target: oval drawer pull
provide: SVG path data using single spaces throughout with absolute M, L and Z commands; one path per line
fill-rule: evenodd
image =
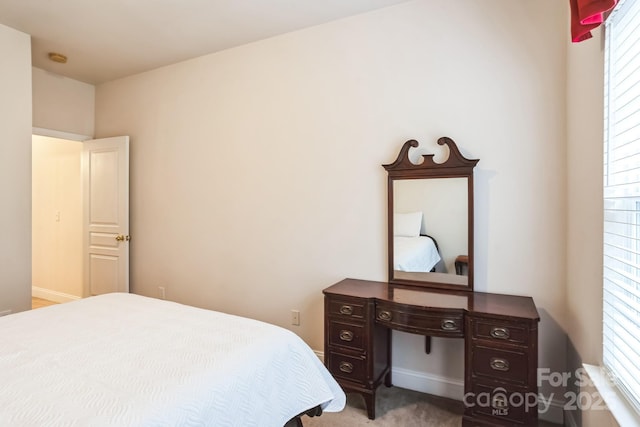
M 508 371 L 509 369 L 509 364 L 508 360 L 500 358 L 491 358 L 490 363 L 490 367 L 495 370 L 500 371 Z
M 340 340 L 350 342 L 354 339 L 354 334 L 352 331 L 348 330 L 341 330 L 339 336 Z
M 347 315 L 351 315 L 353 312 L 353 307 L 349 305 L 342 305 L 339 310 L 340 314 Z
M 344 372 L 345 373 L 352 373 L 353 371 L 353 364 L 346 362 L 342 361 L 344 362 L 340 362 L 339 367 L 340 371 Z
M 511 336 L 510 335 L 509 329 L 501 327 L 493 327 L 490 332 L 491 337 L 499 339 L 507 339 Z
M 450 319 L 446 319 L 441 321 L 441 329 L 449 331 L 456 330 L 458 329 L 458 325 L 457 325 L 456 321 Z
M 503 396 L 495 396 L 493 399 L 492 404 L 492 408 L 497 409 L 503 409 L 501 410 L 508 409 L 508 406 L 509 407 L 507 399 Z
M 386 321 L 390 321 L 392 318 L 392 313 L 388 311 L 384 310 L 383 310 L 379 312 L 377 317 L 379 320 Z

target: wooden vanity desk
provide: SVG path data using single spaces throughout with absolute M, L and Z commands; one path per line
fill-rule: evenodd
M 324 290 L 325 302 L 325 365 L 345 391 L 359 393 L 364 397 L 369 418 L 374 420 L 376 390 L 382 383 L 391 387 L 391 329 L 425 336 L 425 352 L 430 353 L 431 336 L 465 340 L 464 397 L 463 426 L 537 426 L 538 311 L 531 297 L 474 292 L 474 169 L 479 160 L 466 158 L 451 138 L 442 136 L 436 142 L 449 153 L 445 161 L 435 162 L 433 154 L 422 154 L 422 161 L 414 164 L 410 150 L 419 150 L 417 140 L 406 140 L 394 162 L 383 165 L 388 174 L 388 282 L 345 279 Z
M 537 329 L 539 317 L 533 298 L 498 294 L 432 289 L 353 279 L 345 279 L 325 289 L 325 364 L 345 391 L 359 393 L 364 397 L 369 419 L 375 419 L 375 391 L 382 383 L 391 387 L 391 329 L 427 336 L 465 339 L 465 411 L 462 426 L 537 426 L 537 366 L 538 340 Z M 429 337 L 425 348 L 429 351 Z

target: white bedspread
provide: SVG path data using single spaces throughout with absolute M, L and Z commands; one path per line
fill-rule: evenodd
M 282 328 L 245 318 L 130 294 L 114 293 L 12 315 L 0 318 L 0 427 L 106 426 L 237 426 L 282 427 L 289 419 L 321 403 L 325 411 L 340 411 L 345 403 L 344 393 L 309 347 L 295 334 Z
M 433 240 L 431 238 L 424 236 L 410 237 L 394 236 L 394 270 L 409 272 L 429 272 L 441 259 Z

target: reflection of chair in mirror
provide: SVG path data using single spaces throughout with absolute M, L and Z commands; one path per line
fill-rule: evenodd
M 457 275 L 467 275 L 468 273 L 468 256 L 466 255 L 460 255 L 456 257 L 455 262 L 455 270 Z

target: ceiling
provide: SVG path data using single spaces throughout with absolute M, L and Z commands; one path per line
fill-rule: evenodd
M 349 16 L 404 2 L 408 0 L 96 0 L 0 0 L 0 23 L 31 35 L 32 39 L 32 64 L 36 67 L 91 84 L 97 84 L 199 56 Z M 69 58 L 66 64 L 54 63 L 48 59 L 48 52 L 60 52 Z

